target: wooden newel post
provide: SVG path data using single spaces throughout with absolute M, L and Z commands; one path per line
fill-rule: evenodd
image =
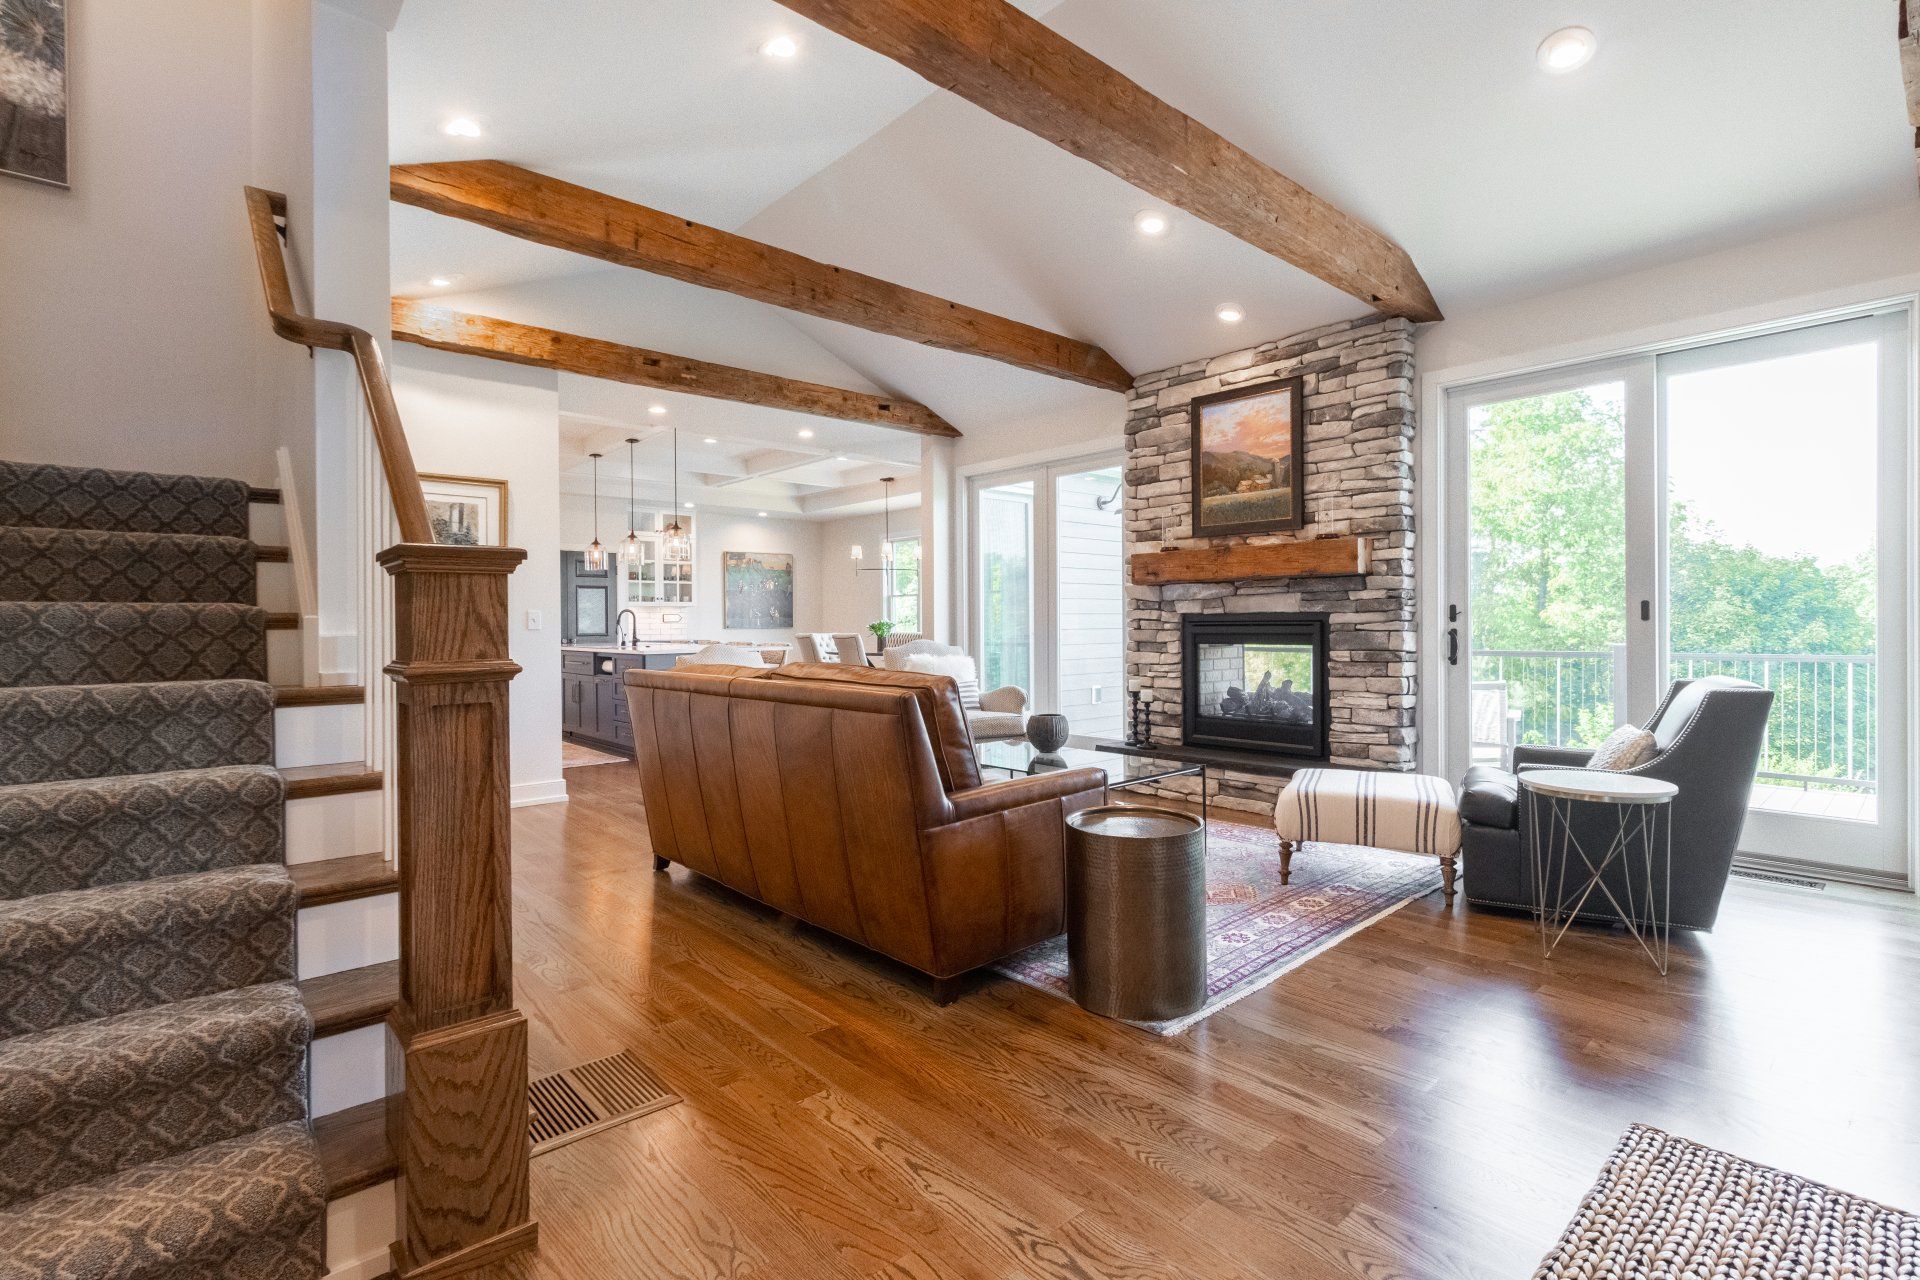
M 389 1121 L 401 1179 L 399 1239 L 393 1246 L 394 1273 L 401 1280 L 457 1276 L 537 1242 L 537 1228 L 528 1208 L 527 1024 L 513 1004 L 508 683 L 520 670 L 508 655 L 507 578 L 526 556 L 521 549 L 407 544 L 392 547 L 377 557 L 394 582 L 395 660 L 385 669 L 398 685 L 395 757 L 399 822 L 400 998 L 389 1016 L 389 1094 L 401 1099 Z

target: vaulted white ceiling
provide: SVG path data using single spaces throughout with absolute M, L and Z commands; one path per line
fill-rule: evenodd
M 1912 198 L 1912 151 L 1887 0 L 1552 0 L 1523 4 L 1327 4 L 1320 0 L 1030 0 L 1022 6 L 1160 96 L 1404 245 L 1445 310 L 1461 312 Z M 497 157 L 1101 345 L 1137 374 L 1360 312 L 1360 305 L 1313 278 L 1181 213 L 1160 240 L 1138 237 L 1130 220 L 1154 201 L 1103 171 L 762 0 L 409 0 L 393 37 L 391 127 L 395 161 Z M 923 401 L 965 431 L 1109 404 L 1118 425 L 1120 396 L 632 272 L 396 205 L 393 258 L 395 291 L 668 351 Z M 685 421 L 701 406 L 716 436 L 779 439 L 818 419 L 685 398 Z M 1542 73 L 1533 52 L 1549 31 L 1577 22 L 1598 34 L 1595 61 L 1568 77 Z M 616 423 L 649 393 L 568 383 L 562 407 Z M 797 37 L 800 55 L 782 62 L 757 52 L 772 34 Z M 455 114 L 478 120 L 483 138 L 447 138 L 440 126 Z M 1231 329 L 1212 315 L 1227 300 L 1247 314 Z M 449 290 L 428 288 L 433 274 L 460 277 Z

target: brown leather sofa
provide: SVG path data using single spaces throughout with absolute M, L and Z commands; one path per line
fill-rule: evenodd
M 773 669 L 714 667 L 627 671 L 625 683 L 648 825 L 658 867 L 672 862 L 929 975 L 942 1002 L 953 995 L 952 979 L 1059 933 L 1064 926 L 1064 818 L 1103 796 L 1104 776 L 1085 768 L 983 785 L 954 682 L 945 676 L 802 662 Z

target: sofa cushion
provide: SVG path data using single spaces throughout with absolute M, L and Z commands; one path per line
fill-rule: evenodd
M 1658 753 L 1654 734 L 1631 724 L 1623 724 L 1614 730 L 1593 752 L 1586 766 L 1591 769 L 1605 771 L 1620 771 L 1633 768 L 1653 758 Z
M 995 740 L 1021 737 L 1026 731 L 1025 717 L 1018 713 L 983 711 L 968 711 L 967 722 L 975 740 Z
M 1460 819 L 1476 825 L 1512 830 L 1518 827 L 1518 787 L 1515 775 L 1493 765 L 1474 765 L 1469 768 L 1462 783 L 1458 805 Z
M 907 689 L 913 691 L 933 742 L 942 783 L 949 792 L 980 786 L 981 778 L 966 717 L 953 679 L 926 673 L 851 666 L 835 663 L 790 663 L 773 671 L 775 679 L 829 681 Z

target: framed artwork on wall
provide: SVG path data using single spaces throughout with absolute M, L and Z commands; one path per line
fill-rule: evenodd
M 723 554 L 723 627 L 728 628 L 786 628 L 792 626 L 793 606 L 794 557 L 789 553 L 729 552 Z
M 68 184 L 67 0 L 0 0 L 0 173 L 61 187 Z
M 507 514 L 508 486 L 506 481 L 447 475 L 421 474 L 420 478 L 435 542 L 443 545 L 506 546 L 508 535 Z
M 1298 530 L 1304 526 L 1304 378 L 1296 377 L 1251 384 L 1196 398 L 1192 401 L 1192 524 L 1194 537 Z

